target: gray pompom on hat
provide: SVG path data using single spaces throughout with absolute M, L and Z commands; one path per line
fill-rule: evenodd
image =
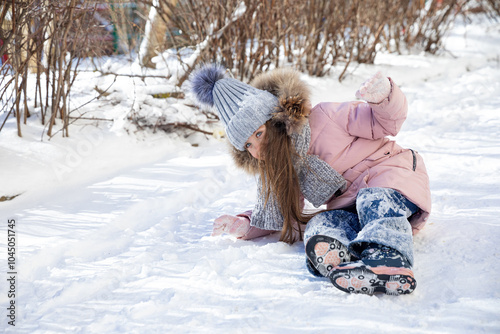
M 221 120 L 225 123 L 226 129 L 226 134 L 229 140 L 234 147 L 241 151 L 245 150 L 244 146 L 250 136 L 262 125 L 271 118 L 273 113 L 278 105 L 278 98 L 267 91 L 261 90 L 235 79 L 226 77 L 226 69 L 220 65 L 208 64 L 192 73 L 190 80 L 191 84 L 191 89 L 198 102 L 211 106 L 215 106 Z

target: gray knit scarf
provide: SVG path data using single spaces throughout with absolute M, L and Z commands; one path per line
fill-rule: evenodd
M 344 178 L 328 164 L 317 156 L 307 154 L 311 139 L 311 131 L 308 122 L 299 134 L 292 134 L 291 139 L 299 156 L 294 162 L 294 167 L 298 175 L 300 188 L 303 195 L 307 200 L 317 208 L 326 202 L 340 190 L 340 192 L 344 191 L 346 186 L 346 182 Z M 258 199 L 251 216 L 251 225 L 262 229 L 271 230 L 282 230 L 284 219 L 274 194 L 270 194 L 268 201 L 265 204 L 265 195 L 262 188 L 262 183 L 259 176 L 258 185 Z

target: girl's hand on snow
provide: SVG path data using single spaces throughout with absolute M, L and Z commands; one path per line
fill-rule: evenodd
M 214 220 L 212 236 L 218 236 L 224 233 L 227 233 L 238 238 L 242 237 L 249 231 L 250 227 L 250 220 L 245 217 L 240 217 L 228 215 L 224 215 Z
M 371 103 L 379 103 L 389 96 L 391 89 L 391 84 L 388 78 L 382 75 L 381 72 L 377 72 L 376 74 L 362 84 L 359 89 L 356 93 L 356 97 L 364 100 Z

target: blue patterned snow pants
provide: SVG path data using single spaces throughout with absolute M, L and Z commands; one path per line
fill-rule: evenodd
M 407 218 L 420 209 L 398 192 L 389 188 L 364 188 L 359 191 L 356 200 L 356 213 L 342 210 L 332 210 L 318 214 L 309 221 L 304 232 L 304 244 L 314 235 L 326 235 L 338 240 L 347 247 L 352 254 L 358 257 L 368 243 L 375 243 L 390 247 L 400 252 L 413 265 L 413 245 L 412 228 Z M 309 271 L 315 275 L 319 275 L 308 266 Z

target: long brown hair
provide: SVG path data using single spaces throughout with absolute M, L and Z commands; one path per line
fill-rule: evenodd
M 300 159 L 300 157 L 296 152 L 290 137 L 287 134 L 286 124 L 276 119 L 271 119 L 265 123 L 266 129 L 266 137 L 260 152 L 262 158 L 259 162 L 259 172 L 261 177 L 262 187 L 267 204 L 270 195 L 273 194 L 277 200 L 279 207 L 284 219 L 283 227 L 280 240 L 290 244 L 296 241 L 297 234 L 302 241 L 302 230 L 300 225 L 305 224 L 312 218 L 312 215 L 304 214 L 302 210 L 301 194 L 298 176 L 293 163 L 294 159 Z

